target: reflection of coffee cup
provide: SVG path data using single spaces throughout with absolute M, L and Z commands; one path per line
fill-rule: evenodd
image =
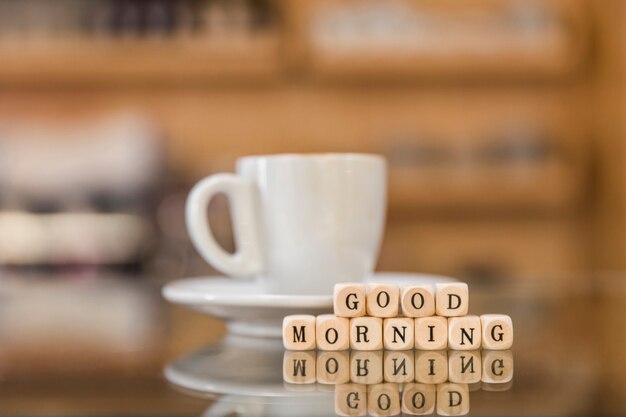
M 200 181 L 192 190 L 187 201 L 186 216 L 190 236 L 195 246 L 204 258 L 216 268 L 230 276 L 258 276 L 267 292 L 280 294 L 330 294 L 335 283 L 344 281 L 359 282 L 372 272 L 376 261 L 384 224 L 386 204 L 386 163 L 382 157 L 363 154 L 288 154 L 245 157 L 237 161 L 237 174 L 217 174 Z M 220 247 L 211 233 L 206 215 L 206 208 L 211 198 L 218 193 L 224 193 L 230 201 L 237 251 L 232 255 Z

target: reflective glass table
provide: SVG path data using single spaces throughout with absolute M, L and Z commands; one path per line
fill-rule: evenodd
M 286 352 L 278 339 L 229 335 L 218 322 L 170 305 L 159 297 L 159 285 L 142 279 L 108 278 L 94 293 L 109 293 L 112 306 L 127 333 L 110 333 L 107 339 L 100 338 L 101 324 L 111 320 L 107 313 L 93 326 L 84 325 L 79 329 L 94 346 L 81 339 L 82 346 L 45 341 L 64 329 L 63 321 L 55 322 L 50 335 L 28 338 L 19 332 L 30 331 L 56 313 L 43 309 L 31 318 L 16 299 L 40 291 L 50 293 L 51 280 L 30 279 L 25 288 L 20 276 L 3 281 L 0 290 L 0 416 L 52 415 L 59 416 L 299 416 L 376 415 L 564 416 L 581 415 L 626 415 L 626 276 L 619 274 L 596 274 L 591 276 L 551 279 L 546 278 L 470 284 L 471 292 L 470 310 L 474 314 L 495 312 L 511 314 L 515 328 L 515 342 L 511 351 L 426 352 L 418 351 L 396 352 Z M 148 294 L 144 325 L 138 322 L 137 310 L 121 311 L 120 294 L 140 294 L 128 302 L 133 305 Z M 84 284 L 57 278 L 63 293 L 85 298 L 85 287 L 101 281 L 96 277 Z M 99 347 L 114 336 L 127 345 L 123 350 L 115 345 L 107 355 Z M 152 334 L 144 344 L 128 345 L 140 331 Z M 69 313 L 61 318 L 69 322 L 74 314 Z M 119 294 L 111 286 L 121 287 Z

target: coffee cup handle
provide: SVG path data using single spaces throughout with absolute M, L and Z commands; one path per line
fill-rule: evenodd
M 186 206 L 186 222 L 189 235 L 194 246 L 206 261 L 225 274 L 237 277 L 246 277 L 261 273 L 264 268 L 264 263 L 261 250 L 257 213 L 258 213 L 258 195 L 256 191 L 256 185 L 251 181 L 233 174 L 215 174 L 202 180 L 195 185 L 188 196 Z M 211 199 L 218 193 L 224 193 L 229 200 L 233 225 L 233 231 L 237 249 L 235 253 L 229 253 L 222 248 L 216 240 L 210 228 L 206 210 Z

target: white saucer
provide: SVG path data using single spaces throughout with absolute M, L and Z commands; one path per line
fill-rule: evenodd
M 226 320 L 231 333 L 262 337 L 281 337 L 281 325 L 283 317 L 290 314 L 310 314 L 317 315 L 332 312 L 333 301 L 332 294 L 324 295 L 284 295 L 264 293 L 257 282 L 216 276 L 190 278 L 174 281 L 166 285 L 162 291 L 164 298 L 171 302 L 184 305 L 199 312 Z M 366 282 L 394 283 L 399 285 L 418 284 L 434 284 L 440 282 L 454 282 L 452 278 L 442 276 L 410 273 L 379 272 L 372 275 Z

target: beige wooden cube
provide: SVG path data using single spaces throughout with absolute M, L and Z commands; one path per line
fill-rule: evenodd
M 336 316 L 349 318 L 356 317 L 361 317 L 366 315 L 366 289 L 365 284 L 353 283 L 339 283 L 334 286 L 334 313 Z
M 440 316 L 431 316 L 429 317 L 423 317 L 414 319 L 414 348 L 421 350 L 440 350 L 448 348 L 448 319 Z
M 399 312 L 399 299 L 400 295 L 399 286 L 392 284 L 381 284 L 373 283 L 367 285 L 367 295 L 366 310 L 368 316 L 379 317 L 384 318 L 397 317 Z
M 368 412 L 371 417 L 385 417 L 400 415 L 401 408 L 399 385 L 392 383 L 381 383 L 381 384 L 368 385 L 367 399 L 368 397 Z
M 468 314 L 469 300 L 469 292 L 467 283 L 440 283 L 436 284 L 435 297 L 435 308 L 437 316 L 452 317 L 464 316 Z
M 436 385 L 432 384 L 409 383 L 404 386 L 401 399 L 402 405 L 402 411 L 404 414 L 417 415 L 429 415 L 433 414 L 435 410 L 436 394 Z
M 403 317 L 396 317 L 394 318 L 385 318 L 383 321 L 383 344 L 385 349 L 390 350 L 406 350 L 413 349 L 414 345 L 414 319 Z
M 385 382 L 398 383 L 406 383 L 413 382 L 415 377 L 414 354 L 413 350 L 403 351 L 398 351 L 386 350 L 383 354 L 383 379 Z
M 284 352 L 283 359 L 283 380 L 290 384 L 312 384 L 316 382 L 316 351 L 288 351 L 290 350 Z
M 457 350 L 475 350 L 480 348 L 481 344 L 481 322 L 480 317 L 472 315 L 461 317 L 452 317 L 448 319 L 448 345 L 450 349 Z
M 350 379 L 353 383 L 368 384 L 374 384 L 383 382 L 383 355 L 382 351 L 352 351 L 350 355 Z
M 441 416 L 460 416 L 468 414 L 470 408 L 469 395 L 469 389 L 467 384 L 444 383 L 437 386 L 437 391 L 436 404 L 437 414 Z
M 351 319 L 350 320 L 350 347 L 354 350 L 379 350 L 383 348 L 383 322 L 381 318 L 375 317 L 356 317 Z
M 482 350 L 482 380 L 484 383 L 495 384 L 503 384 L 512 381 L 514 366 L 513 355 L 510 350 Z
M 448 380 L 453 383 L 470 384 L 475 384 L 481 381 L 482 369 L 482 360 L 480 351 L 476 350 L 472 351 L 462 351 L 454 350 L 448 352 Z
M 316 321 L 316 340 L 317 348 L 321 350 L 333 351 L 349 349 L 350 345 L 350 321 L 348 318 L 340 317 L 330 314 L 318 315 Z
M 283 344 L 286 349 L 297 351 L 311 350 L 316 349 L 316 333 L 315 329 L 316 321 L 316 317 L 312 315 L 290 315 L 283 318 Z
M 447 351 L 415 351 L 415 378 L 417 382 L 428 384 L 438 384 L 446 382 L 448 379 L 448 368 Z
M 335 413 L 339 416 L 365 416 L 367 413 L 367 385 L 359 384 L 348 383 L 335 386 Z
M 502 350 L 511 349 L 513 342 L 513 327 L 511 318 L 507 315 L 501 314 L 485 314 L 480 316 L 482 331 L 482 348 L 492 350 Z
M 409 286 L 404 286 L 401 290 L 400 303 L 401 311 L 404 316 L 414 318 L 431 316 L 435 314 L 435 307 L 434 290 L 432 286 L 428 285 L 411 285 Z
M 332 385 L 348 383 L 350 379 L 350 356 L 348 351 L 318 351 L 316 368 L 317 374 L 317 382 L 320 384 L 330 384 Z

